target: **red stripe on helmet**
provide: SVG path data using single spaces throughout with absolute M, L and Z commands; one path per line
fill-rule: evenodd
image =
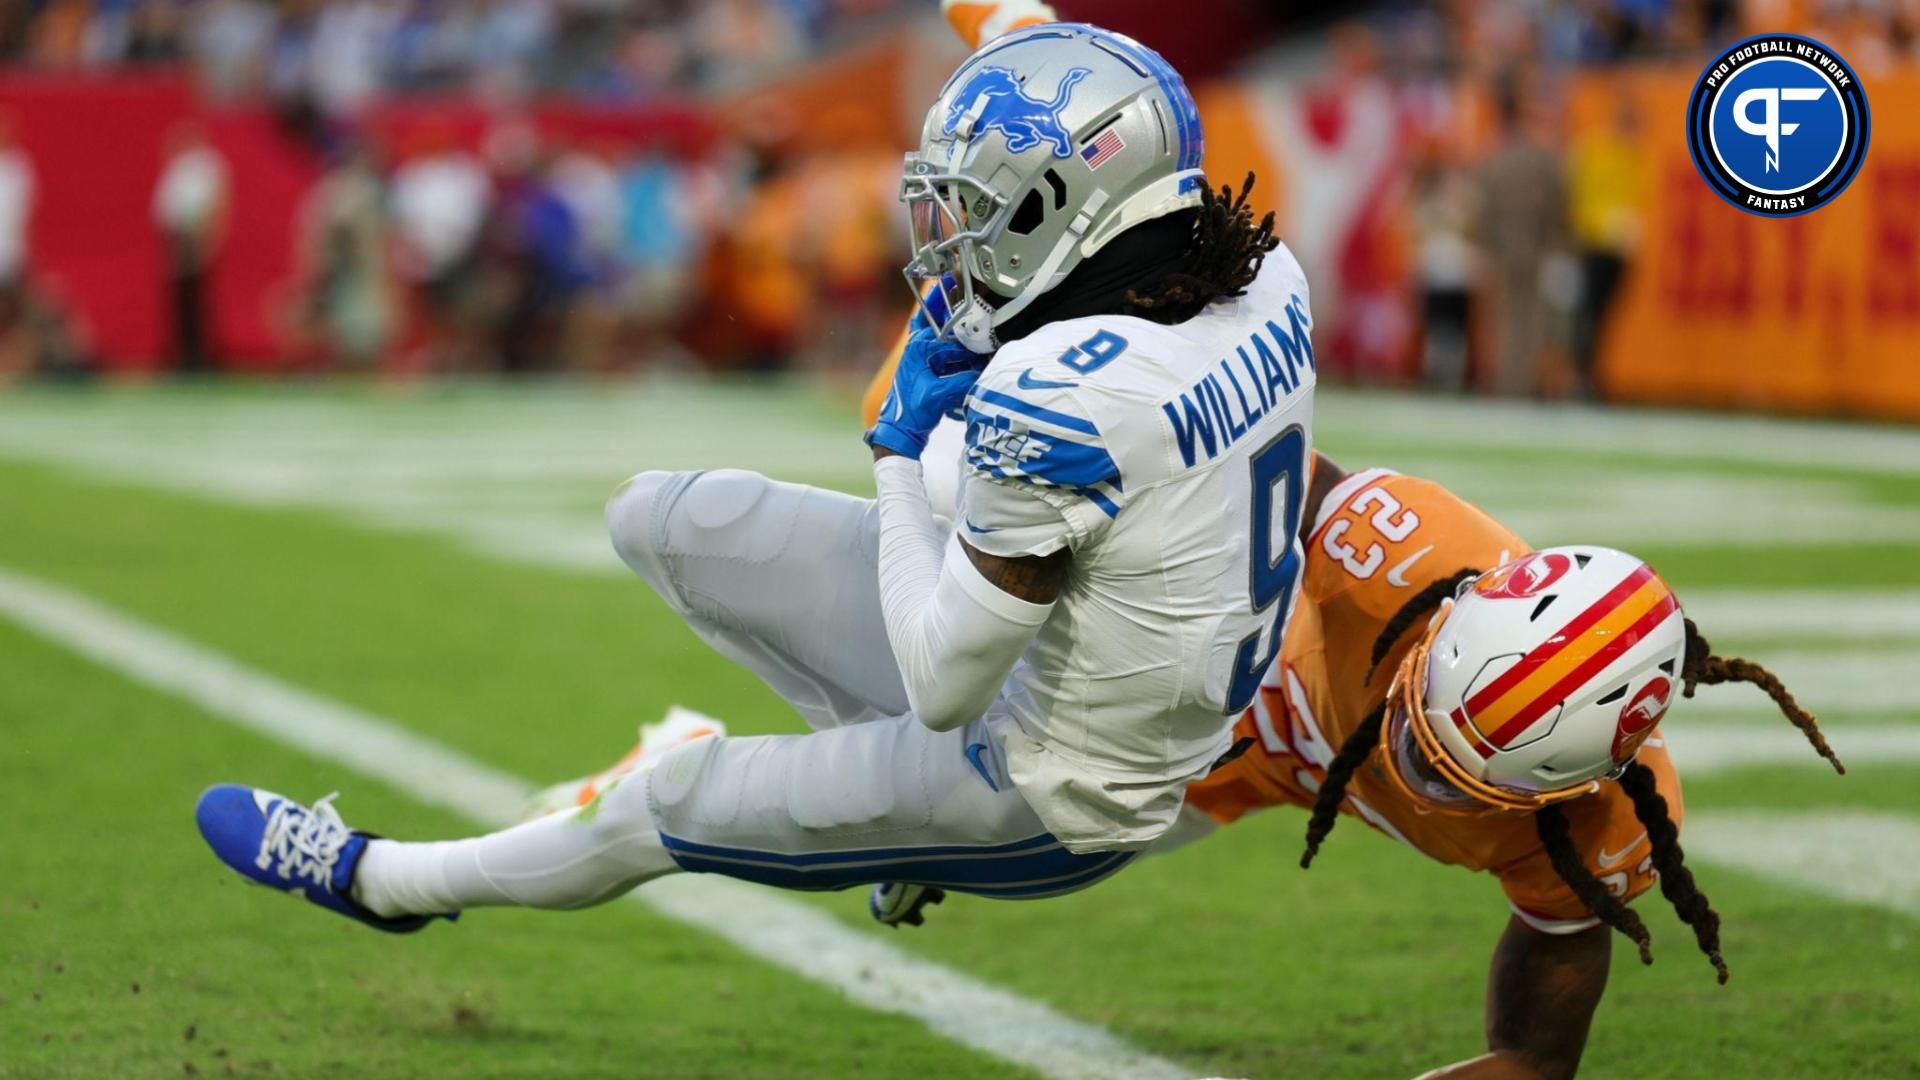
M 1581 664 L 1537 696 L 1509 721 L 1487 737 L 1490 742 L 1502 748 L 1525 731 L 1550 708 L 1588 679 L 1599 673 L 1677 610 L 1677 601 L 1671 591 L 1625 630 L 1616 635 Z
M 1451 712 L 1450 717 L 1467 740 L 1470 747 L 1483 759 L 1490 759 L 1496 749 L 1485 741 L 1485 736 L 1474 726 L 1462 707 L 1457 707 Z
M 1647 581 L 1654 577 L 1651 567 L 1642 564 L 1616 586 L 1497 678 L 1472 696 L 1464 705 L 1469 713 L 1480 711 L 1567 647 L 1589 628 L 1627 600 Z

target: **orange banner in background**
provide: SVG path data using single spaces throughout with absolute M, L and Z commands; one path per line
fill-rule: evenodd
M 1764 220 L 1718 199 L 1691 164 L 1684 134 L 1685 103 L 1699 70 L 1688 63 L 1589 70 L 1572 75 L 1562 161 L 1592 184 L 1631 174 L 1634 193 L 1583 204 L 1603 216 L 1624 209 L 1638 236 L 1600 341 L 1599 383 L 1611 400 L 1920 421 L 1920 112 L 1902 105 L 1920 101 L 1920 67 L 1860 73 L 1876 111 L 1867 161 L 1850 189 L 1832 204 L 1800 218 Z M 1194 91 L 1206 128 L 1208 173 L 1213 182 L 1237 185 L 1250 168 L 1261 176 L 1252 203 L 1277 210 L 1278 228 L 1313 281 L 1316 333 L 1331 377 L 1390 383 L 1415 377 L 1420 349 L 1418 230 L 1410 181 L 1422 137 L 1438 139 L 1469 173 L 1491 153 L 1494 136 L 1488 88 L 1468 78 L 1423 108 L 1379 78 L 1306 80 L 1273 71 L 1199 82 Z M 767 118 L 784 115 L 809 148 L 897 147 L 913 138 L 918 112 L 951 62 L 945 37 L 883 49 L 803 73 L 779 91 L 747 99 L 732 115 L 776 128 Z M 1581 158 L 1581 143 L 1611 127 L 1625 104 L 1638 119 L 1623 150 Z M 1557 340 L 1540 362 L 1566 367 L 1566 342 Z M 891 190 L 877 182 L 869 195 L 891 213 Z M 1485 363 L 1493 334 L 1476 333 L 1475 356 Z M 1493 298 L 1482 290 L 1481 320 L 1485 323 Z
M 1572 127 L 1576 134 L 1605 125 L 1627 95 L 1638 113 L 1652 179 L 1637 246 L 1603 342 L 1600 375 L 1608 397 L 1624 400 L 1920 420 L 1920 110 L 1920 70 L 1862 75 L 1873 111 L 1871 140 L 1862 172 L 1843 196 L 1808 216 L 1764 220 L 1723 202 L 1697 173 L 1687 153 L 1683 124 L 1685 103 L 1697 72 L 1666 70 L 1587 74 L 1574 87 Z

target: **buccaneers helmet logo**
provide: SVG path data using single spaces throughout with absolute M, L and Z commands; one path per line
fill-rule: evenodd
M 1640 748 L 1669 707 L 1672 694 L 1672 682 L 1664 676 L 1656 676 L 1627 702 L 1620 713 L 1611 747 L 1613 761 L 1617 764 L 1629 761 Z
M 1565 554 L 1556 552 L 1532 555 L 1489 572 L 1476 582 L 1474 590 L 1478 595 L 1492 599 L 1524 599 L 1537 595 L 1559 580 L 1573 566 L 1573 560 Z

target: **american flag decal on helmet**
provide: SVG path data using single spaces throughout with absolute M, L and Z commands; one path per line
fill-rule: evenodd
M 1090 169 L 1097 169 L 1108 160 L 1124 148 L 1126 144 L 1117 131 L 1110 127 L 1093 138 L 1080 150 L 1080 154 Z

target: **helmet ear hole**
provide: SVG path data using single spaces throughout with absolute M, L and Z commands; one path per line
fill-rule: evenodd
M 1057 211 L 1065 208 L 1067 201 L 1067 188 L 1064 181 L 1055 170 L 1048 168 L 1043 175 L 1053 191 L 1053 209 Z
M 1041 194 L 1038 190 L 1030 190 L 1022 201 L 1009 221 L 1006 231 L 1019 235 L 1029 235 L 1041 224 L 1045 216 L 1045 209 Z

